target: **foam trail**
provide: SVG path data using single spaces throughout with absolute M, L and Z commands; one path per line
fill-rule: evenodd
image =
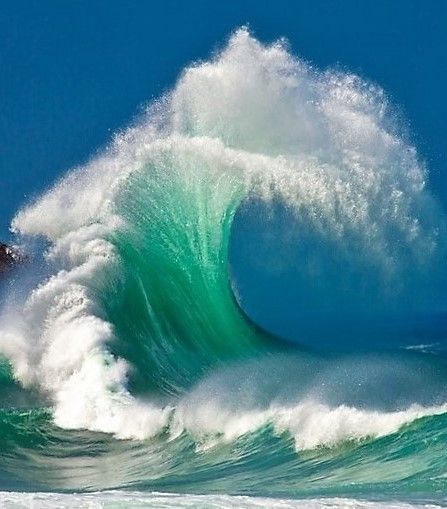
M 337 498 L 327 499 L 295 500 L 247 497 L 236 497 L 221 495 L 184 495 L 156 493 L 149 495 L 144 493 L 132 492 L 124 494 L 117 492 L 107 492 L 84 495 L 50 495 L 42 493 L 30 494 L 0 492 L 0 499 L 4 505 L 5 509 L 22 509 L 32 504 L 33 509 L 50 508 L 58 508 L 62 506 L 67 509 L 103 509 L 111 507 L 135 508 L 147 507 L 166 508 L 199 508 L 227 509 L 231 508 L 246 509 L 253 509 L 261 507 L 269 507 L 273 509 L 296 509 L 300 508 L 313 509 L 336 509 L 340 508 L 361 509 L 436 509 L 442 506 L 431 504 L 388 503 Z

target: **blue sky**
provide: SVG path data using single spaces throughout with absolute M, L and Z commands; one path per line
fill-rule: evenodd
M 427 161 L 431 171 L 431 185 L 447 201 L 444 175 L 446 167 L 447 91 L 447 1 L 433 0 L 429 2 L 409 1 L 283 1 L 244 0 L 220 2 L 188 1 L 82 1 L 65 2 L 45 1 L 16 1 L 3 4 L 0 19 L 0 190 L 0 238 L 7 238 L 10 219 L 19 206 L 46 188 L 67 169 L 84 161 L 106 144 L 112 133 L 129 122 L 145 104 L 171 86 L 185 64 L 208 55 L 223 43 L 235 27 L 248 23 L 258 39 L 267 42 L 283 36 L 288 37 L 293 51 L 320 67 L 339 65 L 381 84 L 403 112 L 422 157 Z

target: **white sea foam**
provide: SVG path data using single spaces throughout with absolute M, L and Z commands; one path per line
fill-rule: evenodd
M 330 447 L 347 440 L 354 441 L 370 438 L 378 438 L 398 431 L 404 424 L 428 415 L 439 415 L 447 412 L 447 404 L 430 407 L 423 407 L 419 405 L 412 405 L 406 410 L 387 412 L 360 409 L 343 405 L 335 407 L 313 401 L 304 401 L 290 407 L 277 406 L 274 402 L 265 410 L 250 410 L 236 409 L 228 410 L 209 400 L 196 407 L 182 407 L 175 417 L 178 421 L 178 430 L 186 429 L 197 441 L 202 449 L 207 449 L 223 441 L 229 442 L 256 430 L 267 423 L 271 424 L 278 435 L 285 433 L 292 436 L 297 450 L 307 450 L 322 446 Z
M 109 509 L 116 508 L 141 509 L 146 508 L 167 509 L 171 508 L 176 509 L 186 508 L 193 509 L 254 509 L 258 508 L 281 509 L 401 509 L 436 509 L 443 506 L 427 503 L 410 503 L 395 501 L 378 502 L 348 498 L 313 498 L 301 500 L 240 496 L 218 495 L 199 495 L 127 492 L 115 492 L 111 491 L 86 494 L 79 494 L 67 495 L 51 493 L 28 493 L 0 492 L 0 503 L 4 509 Z

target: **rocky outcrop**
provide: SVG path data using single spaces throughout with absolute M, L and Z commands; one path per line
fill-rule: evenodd
M 0 242 L 0 275 L 10 270 L 19 264 L 23 262 L 24 258 L 18 249 L 7 245 Z

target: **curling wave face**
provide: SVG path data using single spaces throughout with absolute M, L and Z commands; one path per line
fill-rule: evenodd
M 446 484 L 440 445 L 446 439 L 447 365 L 443 357 L 415 352 L 325 356 L 286 345 L 248 321 L 234 298 L 228 274 L 228 256 L 233 218 L 241 204 L 251 199 L 285 204 L 298 226 L 343 253 L 359 267 L 371 266 L 382 290 L 411 276 L 420 302 L 428 287 L 438 301 L 445 281 L 441 263 L 445 245 L 444 225 L 438 205 L 425 188 L 426 173 L 414 149 L 399 132 L 383 91 L 353 75 L 332 71 L 320 72 L 290 54 L 284 41 L 265 47 L 242 28 L 212 60 L 187 67 L 172 91 L 150 107 L 144 118 L 117 135 L 108 149 L 84 167 L 74 169 L 41 198 L 17 213 L 12 226 L 23 243 L 40 236 L 47 242 L 42 262 L 37 251 L 34 262 L 38 278 L 25 275 L 12 286 L 0 322 L 0 351 L 5 357 L 0 379 L 5 401 L 0 417 L 4 487 L 29 485 L 51 489 L 96 489 L 127 486 L 173 491 L 255 493 L 268 493 L 353 493 L 376 486 L 418 490 L 430 494 Z M 22 393 L 25 409 L 12 408 L 11 395 Z M 419 449 L 420 436 L 432 442 L 431 455 Z M 353 484 L 343 492 L 340 484 L 350 477 Z M 391 453 L 393 459 L 386 468 L 379 464 Z M 104 462 L 112 457 L 118 469 Z

